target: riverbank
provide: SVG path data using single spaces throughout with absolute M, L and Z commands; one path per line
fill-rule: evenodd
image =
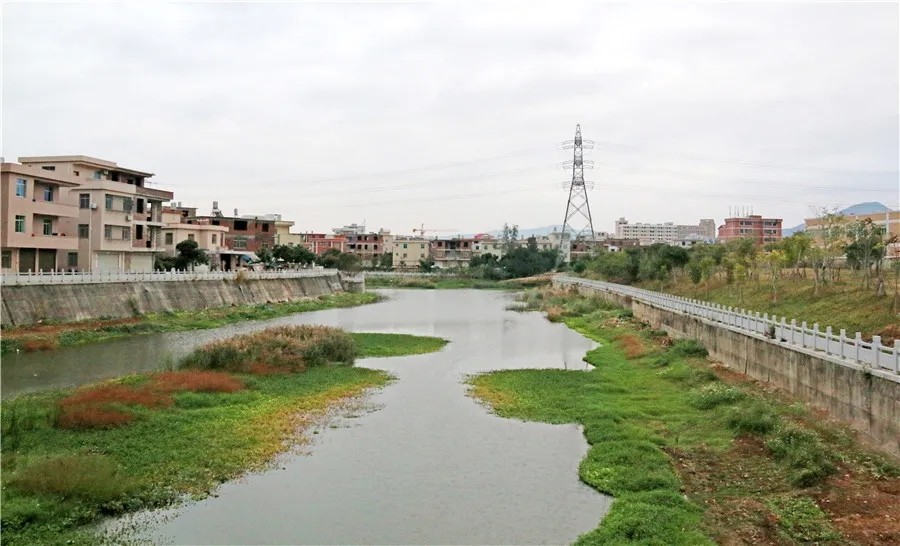
M 716 277 L 696 284 L 684 277 L 675 282 L 649 282 L 638 284 L 643 288 L 700 300 L 792 318 L 812 324 L 819 323 L 823 329 L 830 325 L 836 332 L 843 328 L 849 333 L 862 332 L 867 340 L 873 335 L 881 335 L 884 343 L 889 345 L 896 339 L 900 339 L 897 309 L 892 310 L 893 295 L 877 296 L 873 289 L 864 289 L 859 279 L 853 278 L 848 272 L 844 278 L 819 286 L 819 293 L 815 295 L 815 285 L 813 272 L 805 272 L 806 277 L 786 274 L 775 282 L 777 296 L 773 296 L 773 282 L 766 274 L 760 273 L 761 280 L 744 280 L 728 283 L 726 279 Z
M 603 345 L 584 356 L 595 367 L 589 372 L 557 370 L 517 370 L 488 373 L 471 378 L 471 393 L 504 417 L 557 423 L 580 423 L 591 449 L 579 467 L 579 476 L 587 484 L 616 498 L 611 510 L 597 529 L 580 537 L 582 545 L 639 542 L 667 544 L 742 543 L 765 544 L 883 544 L 900 542 L 900 523 L 888 514 L 900 501 L 900 470 L 896 461 L 860 448 L 847 428 L 826 421 L 809 410 L 760 385 L 708 362 L 703 347 L 691 341 L 672 342 L 665 334 L 636 324 L 627 312 L 599 300 L 557 291 L 529 292 L 529 307 L 543 310 L 551 320 L 560 321 Z
M 185 358 L 179 371 L 133 376 L 87 388 L 25 396 L 2 404 L 2 526 L 4 544 L 96 544 L 99 538 L 84 526 L 105 517 L 168 504 L 188 495 L 195 498 L 210 494 L 217 485 L 250 470 L 262 469 L 275 455 L 303 441 L 302 434 L 333 411 L 354 401 L 367 390 L 385 385 L 391 378 L 386 372 L 330 363 L 352 361 L 354 357 L 419 354 L 440 349 L 446 342 L 442 339 L 390 334 L 345 334 L 337 330 L 320 327 L 283 327 L 211 343 Z
M 47 323 L 20 328 L 3 329 L 0 339 L 0 354 L 15 351 L 32 351 L 51 350 L 63 347 L 103 342 L 133 335 L 214 328 L 247 320 L 264 320 L 292 314 L 375 303 L 383 298 L 377 294 L 368 293 L 340 293 L 295 301 L 279 303 L 212 308 L 193 311 L 186 311 L 140 315 L 126 319 L 98 320 L 56 324 Z

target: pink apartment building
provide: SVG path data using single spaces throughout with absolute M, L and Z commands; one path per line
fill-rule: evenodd
M 66 216 L 57 216 L 56 233 L 67 235 L 50 236 L 57 242 L 65 240 L 65 245 L 51 247 L 57 252 L 57 266 L 62 265 L 61 252 L 66 252 L 64 268 L 92 271 L 116 271 L 135 272 L 152 271 L 155 254 L 163 252 L 162 231 L 162 203 L 173 198 L 172 192 L 148 187 L 148 181 L 154 173 L 121 167 L 114 162 L 81 155 L 69 156 L 53 156 L 19 157 L 20 165 L 10 168 L 10 178 L 19 179 L 13 171 L 33 174 L 24 178 L 41 188 L 55 180 L 59 188 L 59 203 L 65 205 Z M 49 251 L 42 260 L 39 251 L 36 260 L 39 265 L 49 265 Z M 10 259 L 10 269 L 24 271 L 21 258 L 15 268 Z M 44 231 L 45 215 L 38 214 Z M 13 217 L 4 210 L 4 222 Z M 75 248 L 71 249 L 70 236 L 77 242 Z M 41 195 L 32 195 L 37 204 Z M 26 251 L 25 262 L 32 255 Z

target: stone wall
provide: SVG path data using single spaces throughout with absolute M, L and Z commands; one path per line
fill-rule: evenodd
M 696 339 L 705 345 L 713 359 L 734 370 L 755 379 L 776 386 L 797 398 L 827 412 L 833 418 L 846 423 L 866 436 L 869 441 L 881 449 L 894 454 L 900 454 L 900 379 L 886 371 L 867 369 L 849 362 L 839 362 L 837 357 L 829 356 L 782 342 L 733 330 L 727 326 L 655 307 L 625 296 L 579 286 L 581 293 L 600 296 L 607 300 L 632 310 L 636 318 L 666 331 L 671 337 Z
M 288 301 L 340 292 L 343 288 L 336 273 L 317 276 L 283 279 L 211 280 L 78 284 L 61 284 L 9 286 L 2 287 L 2 323 L 4 327 L 30 325 L 42 320 L 64 322 L 102 318 L 122 318 L 139 314 Z

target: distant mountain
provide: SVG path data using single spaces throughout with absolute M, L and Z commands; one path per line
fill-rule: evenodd
M 846 216 L 876 214 L 893 210 L 879 202 L 865 202 L 852 205 L 838 212 Z M 805 224 L 800 224 L 796 226 L 782 229 L 782 236 L 787 237 L 795 233 L 805 231 Z
M 861 215 L 882 213 L 891 211 L 892 209 L 879 202 L 865 202 L 863 203 L 856 204 L 839 211 L 845 215 Z

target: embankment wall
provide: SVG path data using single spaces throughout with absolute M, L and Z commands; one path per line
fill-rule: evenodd
M 343 291 L 337 273 L 296 278 L 228 280 L 190 280 L 147 282 L 136 282 L 3 286 L 2 293 L 2 326 L 22 326 L 36 323 L 41 320 L 65 322 L 102 318 L 123 318 L 140 314 L 288 301 L 331 294 Z
M 658 308 L 630 297 L 588 287 L 580 286 L 578 290 L 587 295 L 597 295 L 609 301 L 630 309 L 638 320 L 645 321 L 655 328 L 665 330 L 671 337 L 696 339 L 704 344 L 713 359 L 729 368 L 755 379 L 773 385 L 818 408 L 827 411 L 830 417 L 843 422 L 865 435 L 868 441 L 883 450 L 896 455 L 900 454 L 900 382 L 888 372 L 864 368 L 850 362 L 838 362 L 836 357 L 790 345 L 780 341 L 733 330 L 724 325 Z

